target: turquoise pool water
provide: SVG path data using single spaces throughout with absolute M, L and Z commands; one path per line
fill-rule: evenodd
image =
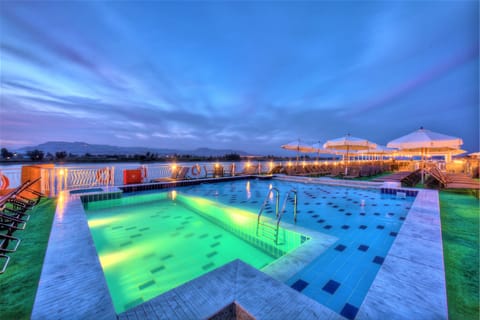
M 279 233 L 279 240 L 276 244 L 268 239 L 257 237 L 257 217 L 243 210 L 220 204 L 204 198 L 180 194 L 174 191 L 133 196 L 117 199 L 91 202 L 84 204 L 90 228 L 115 308 L 116 312 L 120 313 L 236 259 L 240 259 L 259 269 L 304 243 L 308 238 L 302 235 L 282 228 Z
M 278 188 L 281 194 L 280 205 L 282 204 L 287 190 L 296 189 L 298 193 L 298 216 L 297 225 L 319 232 L 337 237 L 338 241 L 315 259 L 312 263 L 289 279 L 287 284 L 349 319 L 354 319 L 371 285 L 402 225 L 414 200 L 414 197 L 398 198 L 394 195 L 381 193 L 377 190 L 373 190 L 314 184 L 295 183 L 276 180 L 243 180 L 230 182 L 196 185 L 176 189 L 185 194 L 195 195 L 257 213 L 270 187 Z M 289 199 L 283 221 L 293 224 L 293 201 Z M 270 197 L 265 215 L 274 216 L 274 197 Z

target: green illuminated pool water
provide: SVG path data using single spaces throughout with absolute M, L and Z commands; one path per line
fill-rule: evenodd
M 271 240 L 256 236 L 256 216 L 248 212 L 218 204 L 206 199 L 169 193 L 160 193 L 87 203 L 86 210 L 90 228 L 116 311 L 120 313 L 238 258 L 259 269 L 264 267 L 277 258 L 297 247 L 308 239 L 304 236 L 284 229 L 280 232 L 278 246 Z

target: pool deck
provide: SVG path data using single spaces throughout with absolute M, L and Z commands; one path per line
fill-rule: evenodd
M 32 319 L 146 319 L 189 319 L 206 318 L 235 301 L 254 317 L 268 319 L 288 318 L 307 319 L 344 319 L 343 317 L 315 301 L 301 294 L 279 281 L 239 261 L 235 261 L 157 297 L 120 315 L 116 314 L 88 226 L 87 220 L 79 195 L 73 195 L 63 192 L 59 197 L 56 212 L 32 314 Z M 448 319 L 438 192 L 430 190 L 415 190 L 419 192 L 401 228 L 355 319 Z

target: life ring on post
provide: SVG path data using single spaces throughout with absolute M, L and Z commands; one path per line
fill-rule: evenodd
M 106 185 L 109 183 L 110 179 L 109 169 L 107 168 L 102 168 L 98 170 L 97 169 L 96 178 L 96 179 L 99 184 Z
M 199 176 L 201 172 L 201 168 L 199 164 L 198 164 L 191 166 L 191 175 L 195 177 L 198 177 Z

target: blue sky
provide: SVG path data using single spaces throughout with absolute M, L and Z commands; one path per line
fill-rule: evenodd
M 1 101 L 0 112 L 0 146 L 12 148 L 52 141 L 80 141 L 110 145 L 187 149 L 202 147 L 238 149 L 257 154 L 283 153 L 279 146 L 299 138 L 312 143 L 342 136 L 348 133 L 382 144 L 422 127 L 461 138 L 469 152 L 479 151 L 479 34 L 478 1 L 376 1 L 262 2 L 60 2 L 1 2 L 0 6 Z

